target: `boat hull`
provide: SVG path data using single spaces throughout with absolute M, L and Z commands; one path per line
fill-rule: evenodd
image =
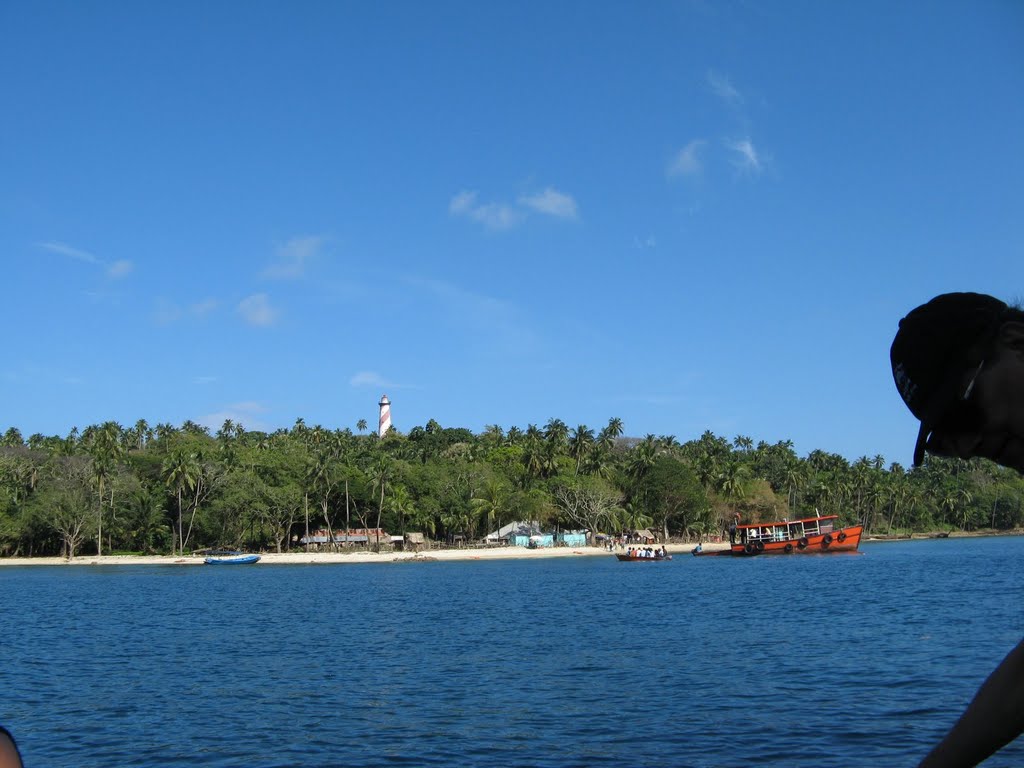
M 735 556 L 781 555 L 792 554 L 824 554 L 857 552 L 861 539 L 864 526 L 850 526 L 829 532 L 809 535 L 796 539 L 785 539 L 773 541 L 761 541 L 732 544 L 730 549 L 720 553 Z
M 620 561 L 637 562 L 660 562 L 673 559 L 671 555 L 668 555 L 660 557 L 637 557 L 626 554 L 615 554 L 616 558 Z
M 204 559 L 205 564 L 216 565 L 236 565 L 253 564 L 257 562 L 261 559 L 259 555 L 244 555 L 220 557 L 208 557 Z

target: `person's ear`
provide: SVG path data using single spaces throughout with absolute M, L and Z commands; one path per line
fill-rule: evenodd
M 1024 359 L 1024 322 L 1014 321 L 1009 321 L 1003 323 L 999 330 L 998 339 L 1001 345 Z

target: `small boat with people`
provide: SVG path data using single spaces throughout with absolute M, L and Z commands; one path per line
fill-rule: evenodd
M 857 552 L 864 526 L 856 525 L 843 527 L 838 525 L 838 515 L 824 515 L 794 520 L 745 524 L 735 523 L 729 527 L 730 543 L 729 549 L 704 551 L 699 547 L 692 551 L 693 556 L 755 556 L 763 554 L 816 554 Z
M 658 548 L 644 547 L 631 547 L 624 553 L 616 553 L 616 558 L 620 561 L 657 562 L 671 560 L 672 556 L 667 553 L 664 546 Z
M 236 550 L 210 550 L 205 553 L 207 555 L 204 560 L 204 564 L 217 565 L 232 565 L 253 564 L 259 562 L 261 556 L 254 554 L 246 554 Z

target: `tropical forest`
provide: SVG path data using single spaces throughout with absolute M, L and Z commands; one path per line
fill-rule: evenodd
M 923 467 L 908 469 L 878 456 L 853 460 L 817 449 L 798 457 L 790 440 L 770 444 L 739 435 L 731 439 L 708 432 L 684 443 L 671 436 L 627 437 L 617 417 L 598 430 L 552 418 L 543 427 L 486 427 L 480 434 L 431 422 L 403 433 L 392 429 L 381 438 L 361 420 L 354 430 L 307 426 L 302 419 L 272 433 L 249 431 L 229 419 L 216 432 L 188 420 L 179 427 L 140 420 L 130 428 L 109 421 L 61 436 L 29 435 L 11 426 L 0 436 L 0 555 L 22 557 L 121 554 L 183 554 L 218 546 L 280 553 L 304 547 L 303 539 L 316 530 L 382 530 L 392 535 L 420 531 L 431 543 L 471 546 L 510 521 L 538 521 L 545 530 L 614 534 L 648 528 L 664 541 L 700 541 L 721 535 L 735 513 L 749 523 L 838 513 L 843 524 L 863 523 L 868 536 L 894 537 L 926 532 L 1010 531 L 1024 527 L 1024 478 L 989 461 L 929 458 Z M 362 546 L 380 548 L 380 535 Z

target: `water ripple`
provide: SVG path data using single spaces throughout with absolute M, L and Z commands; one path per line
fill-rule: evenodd
M 710 768 L 757 765 L 836 766 L 914 765 L 953 722 L 985 676 L 1020 637 L 1024 538 L 871 545 L 858 558 L 679 559 L 662 567 L 633 567 L 606 558 L 348 567 L 281 566 L 232 569 L 120 567 L 0 568 L 0 602 L 6 620 L 0 640 L 0 721 L 15 731 L 29 765 L 126 766 L 558 766 L 638 765 Z M 986 763 L 986 768 L 1024 764 L 1024 745 L 1012 745 Z

